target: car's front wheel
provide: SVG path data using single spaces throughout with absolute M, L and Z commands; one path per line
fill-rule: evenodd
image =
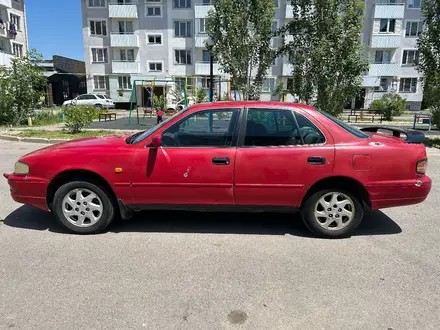
M 364 214 L 364 211 L 360 199 L 350 192 L 343 189 L 335 188 L 337 189 L 328 189 L 319 191 L 311 195 L 305 202 L 302 208 L 303 219 L 306 225 L 315 236 L 326 238 L 338 238 L 347 237 L 353 234 L 361 222 Z
M 66 228 L 72 232 L 80 234 L 90 234 L 102 232 L 115 218 L 115 207 L 112 201 L 111 195 L 104 189 L 92 183 L 84 181 L 74 181 L 65 184 L 58 188 L 54 196 L 53 211 L 58 221 Z
M 103 108 L 104 107 L 100 104 L 96 104 L 95 107 L 97 110 L 102 110 Z

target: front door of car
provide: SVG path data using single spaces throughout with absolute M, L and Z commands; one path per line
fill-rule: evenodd
M 249 205 L 282 206 L 294 207 L 298 205 L 306 189 L 320 179 L 330 175 L 333 170 L 334 160 L 334 149 L 333 140 L 330 134 L 324 134 L 325 129 L 318 123 L 314 123 L 304 114 L 285 109 L 276 110 L 272 109 L 256 108 L 247 110 L 247 114 L 245 135 L 240 142 L 236 158 L 235 185 L 235 201 L 237 205 Z
M 160 148 L 141 147 L 137 149 L 133 166 L 132 179 L 133 203 L 145 207 L 159 206 L 167 204 L 182 205 L 230 205 L 234 204 L 233 191 L 233 177 L 235 162 L 237 126 L 239 115 L 241 110 L 236 108 L 226 109 L 204 110 L 189 114 L 181 120 L 164 129 Z

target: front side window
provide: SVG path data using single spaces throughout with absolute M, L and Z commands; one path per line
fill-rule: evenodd
M 307 145 L 321 144 L 325 142 L 325 137 L 315 125 L 308 119 L 302 115 L 289 110 L 261 109 L 249 109 L 247 118 L 245 142 L 244 145 L 249 147 L 268 146 L 284 146 Z
M 231 147 L 238 119 L 239 109 L 222 109 L 220 110 L 213 110 L 201 111 L 190 115 L 181 121 L 173 125 L 164 132 L 162 140 L 162 146 L 169 147 Z

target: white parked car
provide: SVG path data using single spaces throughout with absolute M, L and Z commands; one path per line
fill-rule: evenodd
M 174 98 L 172 98 L 168 100 L 166 107 L 167 110 L 179 110 L 179 107 L 184 108 L 185 108 L 185 101 L 186 100 L 182 99 L 178 101 Z M 195 104 L 195 101 L 193 97 L 188 97 L 188 106 Z
M 115 106 L 114 102 L 110 98 L 105 95 L 97 94 L 82 94 L 84 95 L 80 95 L 72 100 L 68 100 L 63 103 L 63 106 L 80 105 L 89 105 L 94 106 L 98 109 L 113 109 Z

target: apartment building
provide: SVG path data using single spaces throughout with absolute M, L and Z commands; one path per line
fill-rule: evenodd
M 192 88 L 196 87 L 208 89 L 210 84 L 209 73 L 210 52 L 204 47 L 208 37 L 206 32 L 205 19 L 209 10 L 213 9 L 210 0 L 82 0 L 83 29 L 88 92 L 105 92 L 117 102 L 126 102 L 130 100 L 132 84 L 134 80 L 166 79 L 188 77 L 188 84 Z M 379 98 L 387 91 L 394 90 L 406 98 L 410 109 L 419 110 L 422 99 L 422 89 L 419 75 L 414 67 L 414 60 L 418 55 L 415 46 L 420 27 L 420 0 L 366 0 L 366 14 L 363 40 L 368 49 L 370 68 L 364 79 L 362 93 L 353 102 L 352 106 L 367 108 L 374 98 Z M 277 58 L 268 71 L 268 76 L 263 83 L 261 100 L 276 100 L 280 97 L 271 95 L 280 80 L 286 84 L 292 69 L 286 58 Z M 285 24 L 293 17 L 290 0 L 275 0 L 276 10 L 273 23 L 274 30 Z M 214 63 L 214 74 L 216 79 L 224 82 L 214 86 L 217 93 L 222 95 L 228 89 L 227 78 L 221 71 L 219 65 Z M 275 37 L 271 43 L 275 49 L 283 41 Z M 156 86 L 163 88 L 167 83 L 157 82 Z M 293 96 L 288 96 L 286 100 L 292 100 Z M 140 89 L 137 93 L 143 93 Z
M 25 0 L 0 0 L 0 65 L 4 65 L 9 66 L 13 57 L 25 55 L 28 49 L 27 26 L 26 21 Z

